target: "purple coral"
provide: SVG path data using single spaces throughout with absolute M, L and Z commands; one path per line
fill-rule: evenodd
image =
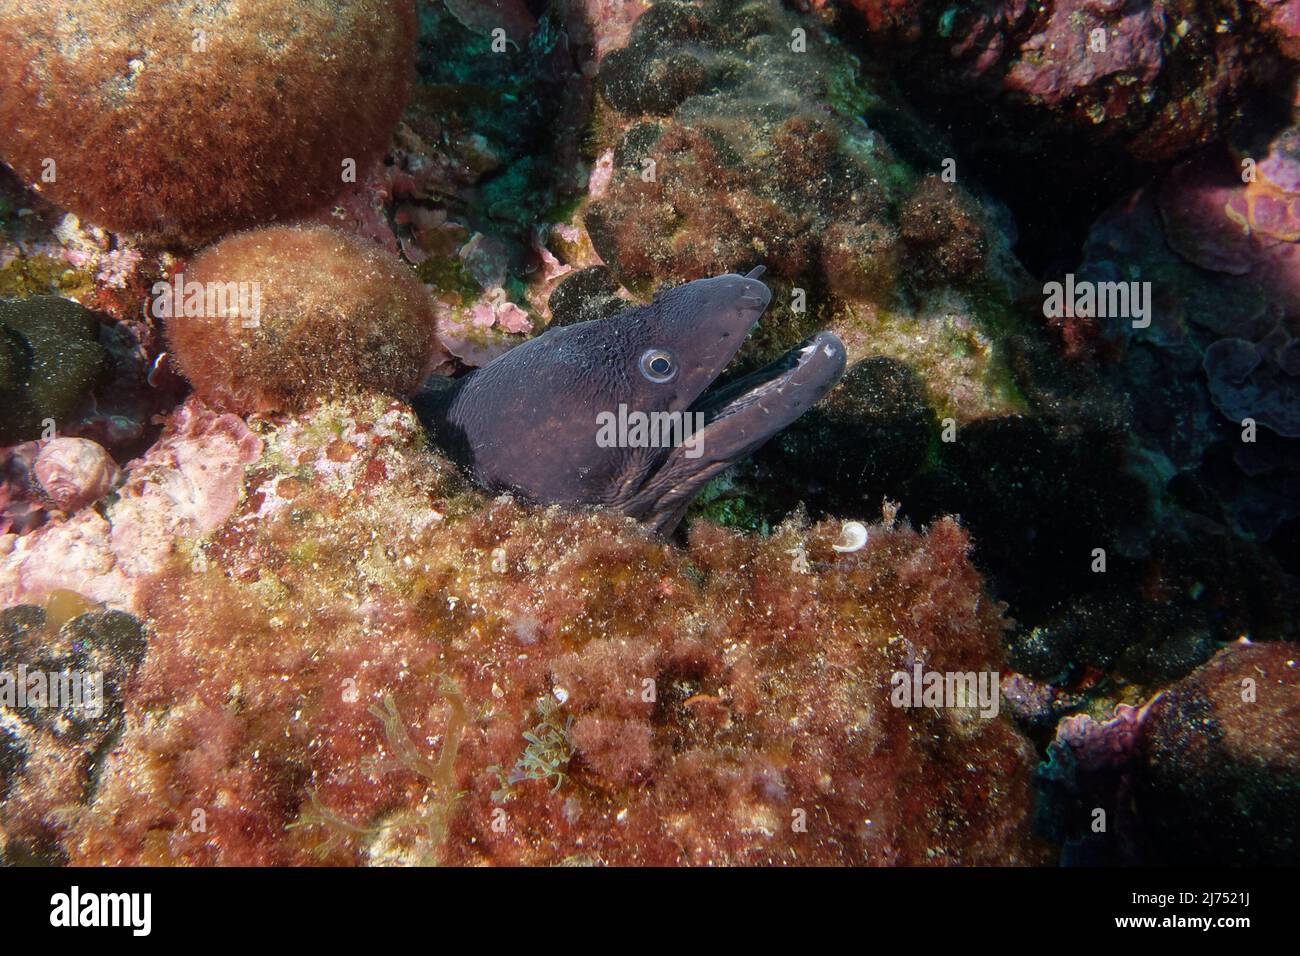
M 1279 328 L 1258 344 L 1237 338 L 1225 338 L 1211 344 L 1206 351 L 1203 363 L 1213 401 L 1226 418 L 1237 423 L 1251 419 L 1282 436 L 1292 438 L 1300 437 L 1300 342 Z

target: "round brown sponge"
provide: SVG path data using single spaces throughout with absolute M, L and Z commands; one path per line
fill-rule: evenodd
M 314 399 L 366 388 L 406 396 L 419 386 L 424 371 L 440 354 L 432 301 L 413 271 L 375 244 L 325 227 L 271 227 L 231 236 L 195 257 L 167 288 L 155 287 L 154 314 L 166 315 L 166 333 L 174 361 L 208 404 L 240 413 L 302 409 Z
M 416 29 L 413 0 L 123 0 L 0 0 L 0 158 L 56 203 L 103 227 L 144 234 L 160 241 L 196 245 L 237 229 L 300 215 L 332 199 L 344 187 L 345 162 L 354 161 L 358 177 L 387 142 L 405 102 L 413 78 Z

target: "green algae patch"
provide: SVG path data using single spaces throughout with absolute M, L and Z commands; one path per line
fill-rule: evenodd
M 0 267 L 0 298 L 24 298 L 54 294 L 75 298 L 91 293 L 94 289 L 94 275 L 88 270 L 74 268 L 67 261 L 47 255 L 40 254 L 33 256 L 19 256 Z

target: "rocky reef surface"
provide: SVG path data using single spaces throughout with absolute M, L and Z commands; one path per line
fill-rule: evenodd
M 1295 3 L 1067 2 L 443 0 L 269 4 L 0 3 L 0 646 L 0 860 L 75 864 L 976 864 L 1297 862 L 1300 572 L 1300 147 Z M 564 510 L 483 495 L 428 441 L 409 403 L 425 376 L 461 376 L 547 328 L 604 318 L 679 282 L 763 265 L 773 301 L 723 382 L 830 328 L 846 343 L 851 365 L 837 389 L 770 443 L 709 484 L 670 541 L 601 509 Z M 18 675 L 101 674 L 103 707 L 66 710 L 17 694 Z M 1046 306 L 1050 283 L 1133 285 L 1128 311 Z M 923 703 L 898 698 L 930 674 L 993 678 L 992 696 Z
M 1029 827 L 1033 749 L 1008 717 L 982 717 L 976 707 L 923 711 L 890 706 L 890 675 L 897 670 L 997 668 L 1004 620 L 968 561 L 968 538 L 954 520 L 937 522 L 922 534 L 889 518 L 871 525 L 865 549 L 836 553 L 839 525 L 791 521 L 765 540 L 699 524 L 684 548 L 655 540 L 627 519 L 529 509 L 509 499 L 483 500 L 424 445 L 418 423 L 402 404 L 374 397 L 329 405 L 269 428 L 240 503 L 218 530 L 186 539 L 137 590 L 133 608 L 152 628 L 149 652 L 128 697 L 124 731 L 101 758 L 92 798 L 77 807 L 19 775 L 6 809 L 8 838 L 27 847 L 55 847 L 75 863 L 272 863 L 408 861 L 526 863 L 1028 863 L 1045 858 Z

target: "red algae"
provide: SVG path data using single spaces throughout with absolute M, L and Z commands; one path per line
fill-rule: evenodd
M 364 171 L 385 146 L 406 101 L 415 70 L 415 11 L 411 0 L 255 0 L 238 4 L 187 2 L 159 4 L 151 0 L 59 0 L 33 5 L 21 0 L 3 0 L 0 13 L 0 157 L 51 200 L 104 227 L 192 246 L 238 228 L 306 213 L 327 202 L 342 189 L 347 168 Z
M 562 864 L 1014 864 L 1043 862 L 1043 847 L 1030 835 L 1032 749 L 1006 716 L 982 717 L 975 708 L 904 709 L 890 705 L 890 675 L 919 663 L 932 670 L 998 669 L 1004 618 L 967 558 L 969 539 L 952 518 L 918 531 L 887 518 L 870 527 L 867 547 L 847 555 L 833 551 L 839 525 L 791 520 L 766 539 L 696 522 L 684 548 L 665 544 L 618 515 L 527 508 L 506 497 L 486 501 L 424 443 L 410 410 L 377 396 L 336 402 L 265 432 L 266 453 L 250 471 L 243 503 L 229 521 L 147 584 L 140 604 L 151 635 L 149 654 L 126 693 L 125 726 L 85 804 L 23 825 L 47 832 L 74 863 L 193 864 Z M 364 479 L 378 461 L 389 479 Z

